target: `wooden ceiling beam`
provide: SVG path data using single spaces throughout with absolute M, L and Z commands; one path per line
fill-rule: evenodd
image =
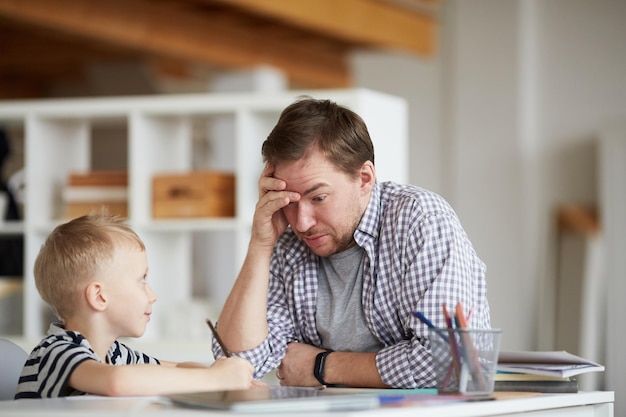
M 82 0 L 0 0 L 0 16 L 10 19 L 113 45 L 120 46 L 152 55 L 229 68 L 249 68 L 263 64 L 274 66 L 283 70 L 291 81 L 314 87 L 345 87 L 350 85 L 347 58 L 348 45 L 338 47 L 310 36 L 297 36 L 297 41 L 288 37 L 270 37 L 251 31 L 249 27 L 238 26 L 214 16 L 181 6 L 184 2 L 176 3 L 146 0 L 108 0 L 104 1 Z
M 435 52 L 437 25 L 435 17 L 430 14 L 403 7 L 398 3 L 375 0 L 203 0 L 208 3 L 221 3 L 240 7 L 248 12 L 252 12 L 315 31 L 352 43 L 362 44 L 369 47 L 402 50 L 421 56 L 432 56 Z

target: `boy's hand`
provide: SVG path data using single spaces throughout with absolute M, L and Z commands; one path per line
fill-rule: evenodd
M 220 389 L 228 390 L 229 389 L 246 389 L 251 387 L 252 385 L 254 369 L 250 362 L 245 359 L 234 356 L 228 358 L 224 357 L 216 359 L 214 363 L 210 367 L 211 373 L 211 377 L 213 381 L 217 378 L 220 382 Z

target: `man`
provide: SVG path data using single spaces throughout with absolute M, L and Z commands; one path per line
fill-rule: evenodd
M 454 306 L 459 302 L 472 311 L 470 328 L 490 328 L 490 318 L 486 294 L 485 267 L 475 252 L 452 208 L 438 195 L 414 186 L 377 182 L 374 161 L 374 150 L 365 124 L 357 114 L 330 101 L 301 98 L 283 111 L 276 126 L 263 144 L 262 153 L 266 165 L 258 182 L 259 198 L 256 206 L 248 252 L 239 275 L 220 315 L 218 328 L 226 347 L 254 364 L 256 379 L 277 368 L 276 375 L 283 385 L 311 386 L 320 384 L 362 387 L 435 387 L 434 365 L 430 352 L 428 328 L 411 314 L 420 310 L 438 326 L 445 326 L 442 303 Z M 221 350 L 214 344 L 214 355 L 221 356 Z

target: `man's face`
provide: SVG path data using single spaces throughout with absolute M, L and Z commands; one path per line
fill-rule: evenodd
M 365 174 L 355 178 L 339 170 L 318 151 L 314 151 L 307 157 L 294 162 L 280 164 L 275 167 L 274 177 L 283 180 L 287 183 L 286 190 L 299 193 L 301 197 L 300 201 L 292 203 L 282 209 L 285 217 L 296 234 L 317 256 L 328 256 L 342 251 L 353 245 L 353 234 L 367 206 L 374 180 L 373 166 L 367 161 Z M 371 176 L 367 173 L 371 171 Z

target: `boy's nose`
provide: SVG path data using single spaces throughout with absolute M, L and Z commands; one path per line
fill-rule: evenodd
M 152 288 L 152 287 L 148 285 L 148 293 L 150 301 L 150 303 L 152 303 L 156 302 L 158 297 L 157 297 L 156 293 Z

